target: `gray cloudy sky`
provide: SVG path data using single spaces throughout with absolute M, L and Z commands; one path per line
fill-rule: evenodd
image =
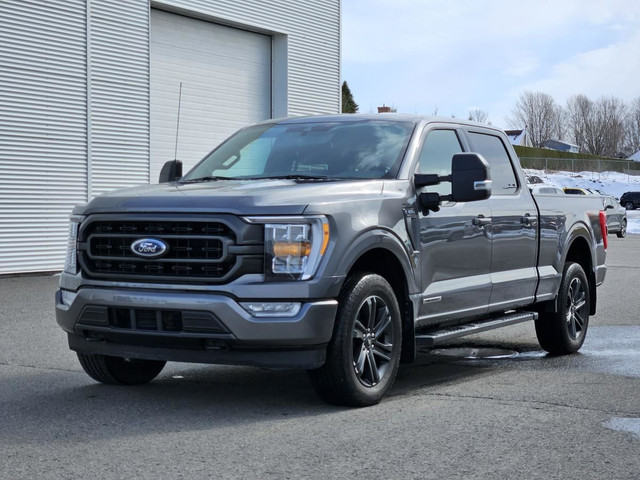
M 493 124 L 503 128 L 511 127 L 507 120 L 520 93 L 529 90 L 549 92 L 562 106 L 570 95 L 582 93 L 594 99 L 604 95 L 614 95 L 627 102 L 640 96 L 640 0 L 454 0 L 342 0 L 342 78 L 348 82 L 362 113 L 376 112 L 376 106 L 390 105 L 405 113 L 433 114 L 437 108 L 438 115 L 466 118 L 470 109 L 477 108 L 487 111 Z

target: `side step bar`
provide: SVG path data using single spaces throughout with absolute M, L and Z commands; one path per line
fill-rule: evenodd
M 415 340 L 417 345 L 426 346 L 433 346 L 457 338 L 490 330 L 501 327 L 522 323 L 528 321 L 535 320 L 539 317 L 537 312 L 516 312 L 495 317 L 468 324 L 451 326 L 429 331 L 416 332 Z

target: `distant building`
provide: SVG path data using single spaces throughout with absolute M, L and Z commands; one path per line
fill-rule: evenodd
M 377 107 L 378 111 L 378 113 L 388 113 L 392 112 L 392 108 L 383 104 L 383 106 L 379 107 Z
M 640 150 L 637 151 L 637 152 L 627 158 L 631 160 L 640 162 Z
M 528 133 L 525 128 L 520 130 L 504 130 L 509 139 L 512 145 L 517 146 L 533 147 L 530 137 Z
M 573 153 L 579 153 L 580 147 L 577 145 L 562 141 L 550 139 L 545 142 L 543 146 L 546 148 L 558 151 Z

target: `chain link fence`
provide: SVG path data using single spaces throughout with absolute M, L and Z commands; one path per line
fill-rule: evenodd
M 546 172 L 567 171 L 576 173 L 581 172 L 595 172 L 599 173 L 608 172 L 619 172 L 627 175 L 640 176 L 640 162 L 636 162 L 631 160 L 587 159 L 551 158 L 522 157 L 520 161 L 523 168 L 542 170 Z

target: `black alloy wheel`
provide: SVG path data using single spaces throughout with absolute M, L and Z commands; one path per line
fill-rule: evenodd
M 589 285 L 587 277 L 583 269 L 579 264 L 569 262 L 565 264 L 563 277 L 555 304 L 555 311 L 541 311 L 535 323 L 536 334 L 542 348 L 551 354 L 566 354 L 573 353 L 579 350 L 584 342 L 586 335 L 589 321 L 590 309 Z
M 391 325 L 392 318 L 389 307 L 381 297 L 373 295 L 365 299 L 356 315 L 353 331 L 353 366 L 357 379 L 366 387 L 372 387 L 377 385 L 386 374 L 390 366 L 394 340 Z
M 339 306 L 336 316 L 332 338 L 328 346 L 325 364 L 320 368 L 309 371 L 311 381 L 316 391 L 324 400 L 334 404 L 360 407 L 378 404 L 392 386 L 400 363 L 402 339 L 402 321 L 397 299 L 392 288 L 384 278 L 376 274 L 366 273 L 357 273 L 351 275 L 344 284 L 338 299 Z
M 585 333 L 589 315 L 588 317 L 587 292 L 588 285 L 579 277 L 573 277 L 570 282 L 568 295 L 566 297 L 565 315 L 567 324 L 568 335 L 572 340 L 576 341 Z

